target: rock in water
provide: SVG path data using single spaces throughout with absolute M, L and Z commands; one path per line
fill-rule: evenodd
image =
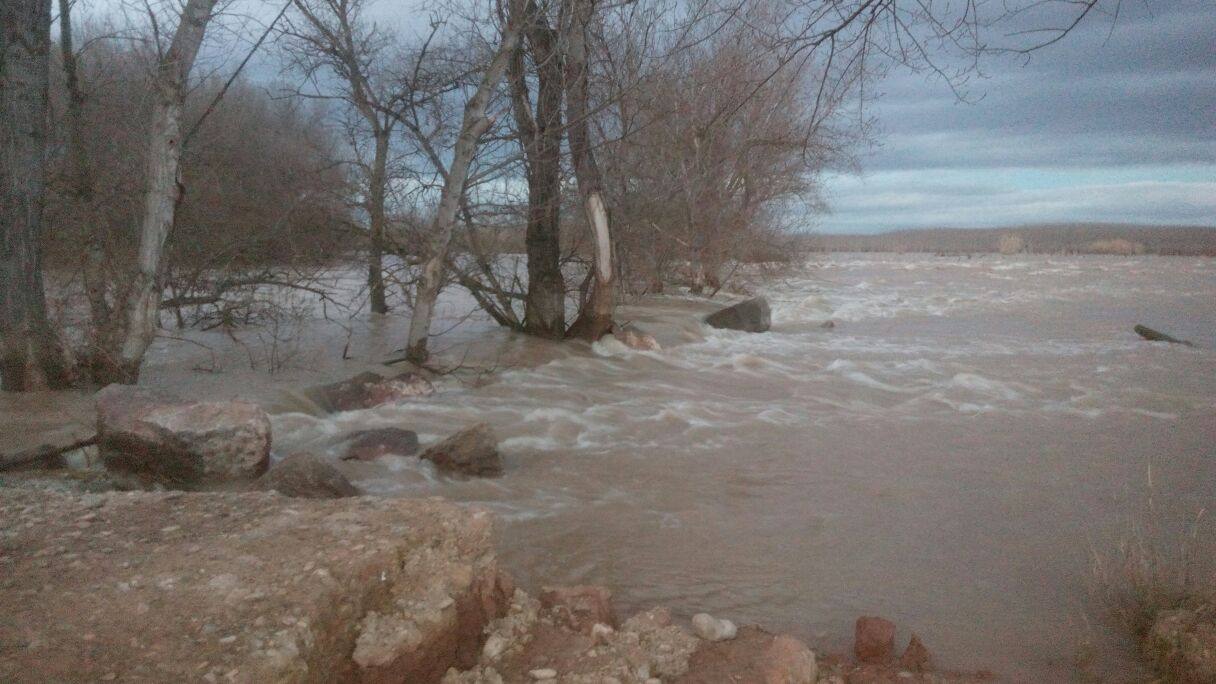
M 632 325 L 627 325 L 619 329 L 614 330 L 613 334 L 615 338 L 631 349 L 642 351 L 661 351 L 662 347 L 654 337 L 654 336 Z
M 755 333 L 769 331 L 771 324 L 771 313 L 767 301 L 763 298 L 753 298 L 723 309 L 705 317 L 704 322 L 714 328 L 729 329 Z
M 324 499 L 357 496 L 360 492 L 347 478 L 330 463 L 321 457 L 310 453 L 295 453 L 273 466 L 258 481 L 259 489 L 272 490 L 289 497 Z
M 564 587 L 545 587 L 540 595 L 540 601 L 543 608 L 550 611 L 564 626 L 573 631 L 589 635 L 597 624 L 613 627 L 617 624 L 611 601 L 613 596 L 606 587 L 583 585 Z
M 914 672 L 924 672 L 931 669 L 931 656 L 928 650 L 924 645 L 916 634 L 913 634 L 908 645 L 900 659 L 899 664 L 902 669 Z
M 484 423 L 479 423 L 448 438 L 424 451 L 420 457 L 435 463 L 436 467 L 445 472 L 474 476 L 493 476 L 500 475 L 503 469 L 500 455 L 497 450 L 497 441 L 489 425 Z
M 419 444 L 416 432 L 399 428 L 383 428 L 354 432 L 342 460 L 372 461 L 384 455 L 411 456 L 418 452 Z
M 1161 332 L 1142 325 L 1136 325 L 1133 330 L 1144 339 L 1155 342 L 1165 342 L 1175 344 L 1180 344 L 1186 346 L 1194 346 L 1192 342 L 1178 339 Z
M 895 626 L 892 622 L 880 617 L 864 616 L 858 618 L 855 625 L 855 637 L 854 652 L 857 659 L 863 663 L 882 663 L 889 662 L 894 656 L 894 646 Z
M 693 631 L 699 637 L 705 640 L 714 642 L 733 639 L 737 634 L 737 628 L 732 621 L 724 619 L 717 619 L 706 613 L 699 613 L 692 618 Z
M 327 412 L 335 412 L 368 409 L 382 404 L 414 397 L 429 395 L 434 392 L 434 387 L 429 381 L 415 373 L 407 372 L 388 378 L 371 371 L 363 373 L 341 382 L 312 387 L 305 391 L 306 397 Z
M 99 453 L 106 468 L 116 473 L 134 477 L 141 486 L 160 485 L 173 488 L 196 489 L 228 482 L 253 480 L 265 472 L 269 464 L 271 428 L 268 416 L 259 406 L 248 402 L 184 402 L 164 394 L 133 386 L 110 385 L 96 393 Z

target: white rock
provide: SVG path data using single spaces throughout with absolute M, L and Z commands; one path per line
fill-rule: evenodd
M 592 626 L 591 636 L 596 644 L 605 643 L 615 630 L 609 625 L 602 623 L 597 623 Z
M 733 622 L 725 619 L 717 619 L 706 613 L 699 613 L 692 618 L 693 630 L 698 637 L 708 641 L 719 641 L 732 639 L 737 636 L 737 628 Z
M 540 669 L 536 669 L 529 671 L 529 676 L 536 680 L 541 680 L 554 679 L 558 676 L 556 670 L 549 668 L 544 668 Z
M 482 654 L 484 659 L 492 661 L 498 659 L 505 650 L 508 645 L 508 640 L 499 634 L 493 634 L 486 640 Z

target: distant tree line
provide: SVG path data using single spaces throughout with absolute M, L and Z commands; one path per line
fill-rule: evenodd
M 1216 227 L 1176 226 L 1156 226 L 1117 224 L 1078 223 L 1028 226 L 994 229 L 922 229 L 894 231 L 868 235 L 828 234 L 805 235 L 802 239 L 804 247 L 813 251 L 840 252 L 906 252 L 960 254 L 1003 253 L 1136 255 L 1145 254 L 1200 256 L 1216 256 Z

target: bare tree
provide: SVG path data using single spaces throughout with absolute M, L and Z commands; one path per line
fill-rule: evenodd
M 556 32 L 550 25 L 547 8 L 529 0 L 521 23 L 526 41 L 521 40 L 511 60 L 509 74 L 515 124 L 520 143 L 525 153 L 528 196 L 526 239 L 528 282 L 525 303 L 524 331 L 543 337 L 560 338 L 565 334 L 565 285 L 561 267 L 560 221 L 561 199 L 561 159 L 563 84 L 563 61 Z M 536 72 L 536 104 L 533 108 L 528 87 L 525 57 L 530 57 Z
M 71 378 L 63 348 L 47 317 L 42 270 L 41 241 L 46 183 L 46 171 L 50 36 L 50 0 L 6 0 L 0 7 L 0 220 L 3 237 L 0 246 L 0 381 L 5 389 L 17 391 L 68 386 Z
M 372 313 L 387 313 L 383 260 L 387 222 L 386 206 L 390 176 L 388 168 L 395 122 L 394 112 L 404 95 L 397 87 L 393 76 L 381 73 L 392 60 L 387 51 L 395 42 L 394 36 L 363 19 L 363 0 L 294 0 L 296 13 L 285 32 L 285 45 L 297 68 L 314 87 L 306 96 L 342 100 L 354 110 L 360 125 L 371 137 L 371 149 L 367 159 L 359 161 L 366 181 L 362 203 L 368 218 L 368 285 Z M 329 94 L 332 90 L 318 84 L 326 75 L 323 71 L 331 73 L 343 83 L 337 94 Z M 364 131 L 350 130 L 353 140 Z
M 443 284 L 448 252 L 464 196 L 468 173 L 480 139 L 494 122 L 486 111 L 491 94 L 502 80 L 518 44 L 523 0 L 512 0 L 497 47 L 474 92 L 465 105 L 459 134 L 452 152 L 452 161 L 445 176 L 438 206 L 429 232 L 426 259 L 422 264 L 406 346 L 406 359 L 420 364 L 428 358 L 427 347 L 435 304 Z

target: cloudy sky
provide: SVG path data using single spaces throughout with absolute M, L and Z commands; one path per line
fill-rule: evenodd
M 986 59 L 982 64 L 987 77 L 970 83 L 967 102 L 960 102 L 946 84 L 915 74 L 893 71 L 881 85 L 882 97 L 871 110 L 881 127 L 877 147 L 861 158 L 862 174 L 833 174 L 826 186 L 833 213 L 816 221 L 814 229 L 826 232 L 877 232 L 890 229 L 949 226 L 974 227 L 1070 221 L 1216 225 L 1216 0 L 1124 0 L 1117 21 L 1106 15 L 1092 15 L 1067 39 L 1026 59 Z

